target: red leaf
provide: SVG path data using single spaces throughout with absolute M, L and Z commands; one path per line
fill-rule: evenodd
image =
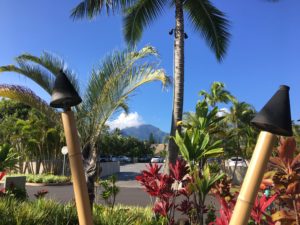
M 1 173 L 0 171 L 0 180 L 4 177 L 6 173 L 4 172 L 6 171 L 2 171 Z
M 291 195 L 299 194 L 300 192 L 300 181 L 298 180 L 293 182 L 289 184 L 288 185 L 286 190 L 286 194 L 293 194 Z
M 280 140 L 280 144 L 278 148 L 279 156 L 285 163 L 286 164 L 290 165 L 294 156 L 294 152 L 296 151 L 296 143 L 295 139 L 291 137 L 285 138 L 281 137 Z
M 180 181 L 188 174 L 189 170 L 189 168 L 185 161 L 186 160 L 181 159 L 177 159 L 175 164 L 174 165 L 171 163 L 169 164 L 170 170 L 170 174 L 175 180 Z
M 155 203 L 153 209 L 154 212 L 159 214 L 163 216 L 163 217 L 167 217 L 168 213 L 170 209 L 173 205 L 174 204 L 169 204 L 169 202 L 167 201 L 158 201 L 156 202 Z

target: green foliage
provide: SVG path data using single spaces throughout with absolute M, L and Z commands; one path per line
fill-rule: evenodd
M 208 98 L 206 98 L 202 101 L 199 101 L 196 106 L 196 112 L 186 114 L 185 120 L 180 123 L 185 130 L 181 135 L 177 131 L 175 137 L 173 137 L 175 142 L 178 146 L 182 156 L 188 163 L 191 170 L 190 175 L 191 179 L 191 183 L 188 184 L 188 188 L 194 198 L 194 204 L 197 205 L 192 213 L 195 221 L 200 224 L 203 224 L 203 216 L 205 212 L 205 200 L 207 195 L 211 189 L 224 175 L 213 172 L 211 172 L 209 167 L 206 163 L 208 158 L 217 157 L 223 154 L 222 141 L 217 138 L 222 129 L 221 128 L 224 117 L 216 115 L 219 111 L 217 107 L 210 108 L 207 102 Z
M 70 181 L 70 177 L 64 176 L 60 176 L 49 174 L 42 174 L 38 175 L 30 174 L 26 174 L 26 181 L 32 183 L 58 183 L 56 184 L 63 183 L 69 183 Z
M 117 11 L 123 13 L 124 33 L 125 38 L 128 43 L 134 44 L 141 39 L 144 29 L 150 26 L 150 24 L 159 18 L 165 12 L 166 8 L 171 7 L 174 11 L 176 5 L 174 1 L 158 0 L 154 1 L 150 0 L 141 0 L 137 1 L 125 0 L 113 0 L 115 1 L 107 0 L 103 1 L 91 0 L 82 0 L 71 12 L 71 17 L 74 19 L 81 19 L 85 18 L 92 19 L 99 15 L 104 11 L 113 13 Z M 229 23 L 224 13 L 216 8 L 210 1 L 207 0 L 203 1 L 184 1 L 179 6 L 177 3 L 178 10 L 183 10 L 194 30 L 204 38 L 209 46 L 216 55 L 217 59 L 220 61 L 225 54 L 229 40 L 230 35 L 228 31 Z
M 153 149 L 150 148 L 150 144 L 148 142 L 144 142 L 137 139 L 133 137 L 125 137 L 119 134 L 117 130 L 112 133 L 105 133 L 101 135 L 100 139 L 97 143 L 98 149 L 97 147 L 98 155 L 123 155 L 131 157 L 139 157 L 147 155 L 153 155 Z
M 113 210 L 115 203 L 115 201 L 116 197 L 120 190 L 116 185 L 117 178 L 116 175 L 113 175 L 108 178 L 108 179 L 99 181 L 99 185 L 104 189 L 101 194 L 101 197 L 105 200 L 106 204 L 110 205 Z
M 0 137 L 2 141 L 10 144 L 20 157 L 20 162 L 35 161 L 38 163 L 42 162 L 44 166 L 44 171 L 51 173 L 58 173 L 58 167 L 55 163 L 51 164 L 54 161 L 62 158 L 61 152 L 61 148 L 64 144 L 62 137 L 62 130 L 60 126 L 55 124 L 51 121 L 49 121 L 48 117 L 38 112 L 37 110 L 27 106 L 24 110 L 22 110 L 23 104 L 10 100 L 0 100 L 0 108 L 2 105 L 2 119 L 0 119 Z M 20 168 L 20 172 L 24 172 L 21 166 Z M 30 173 L 34 169 L 30 167 Z
M 204 97 L 205 102 L 207 102 L 207 104 L 213 107 L 215 107 L 217 103 L 227 103 L 234 100 L 235 99 L 231 94 L 230 92 L 225 89 L 225 84 L 221 82 L 213 82 L 211 85 L 210 92 L 204 91 L 206 90 L 201 90 L 199 93 L 199 95 Z
M 12 198 L 20 200 L 26 200 L 28 197 L 26 189 L 21 188 L 17 187 L 15 187 L 12 183 L 10 186 L 5 188 L 5 191 L 4 191 L 0 194 L 3 195 L 3 196 Z
M 221 171 L 220 164 L 217 162 L 213 162 L 208 164 L 209 169 L 212 174 L 219 174 Z
M 214 107 L 210 112 L 207 104 L 205 101 L 201 101 L 196 105 L 196 114 L 189 114 L 189 116 L 184 122 L 183 120 L 182 126 L 187 130 L 182 134 L 176 133 L 176 136 L 174 138 L 175 142 L 178 146 L 181 153 L 183 157 L 189 164 L 192 169 L 193 170 L 201 160 L 203 165 L 207 158 L 219 156 L 223 153 L 222 142 L 221 140 L 216 140 L 212 137 L 218 130 L 218 124 L 224 117 L 217 117 L 218 108 Z
M 61 204 L 54 201 L 41 198 L 33 201 L 20 201 L 13 198 L 0 198 L 0 225 L 42 225 L 74 225 L 78 224 L 77 214 L 75 205 L 71 203 L 65 204 Z M 129 207 L 123 206 L 117 206 L 112 210 L 101 205 L 95 205 L 93 209 L 94 223 L 96 225 L 117 225 L 121 224 L 128 225 L 163 225 L 163 221 L 156 221 L 152 219 L 152 213 L 150 208 Z
M 18 160 L 19 156 L 18 155 L 12 147 L 8 144 L 2 144 L 4 145 L 0 145 L 0 172 L 5 170 L 7 169 L 11 169 L 16 168 L 16 164 Z
M 215 207 L 213 205 L 209 205 L 211 206 L 208 206 L 208 210 L 207 217 L 205 221 L 205 224 L 208 225 L 212 222 L 214 222 L 216 220 L 216 216 L 215 211 L 216 213 Z

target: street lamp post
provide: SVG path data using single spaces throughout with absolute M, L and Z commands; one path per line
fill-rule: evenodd
M 292 136 L 291 118 L 289 96 L 289 87 L 282 85 L 279 89 L 269 101 L 251 122 L 253 125 L 262 130 L 260 134 L 254 151 L 245 177 L 230 221 L 230 225 L 247 225 L 252 208 L 267 165 L 270 156 L 272 152 L 272 149 L 276 140 L 276 135 L 287 136 Z
M 62 120 L 67 144 L 69 160 L 73 183 L 74 192 L 78 216 L 79 222 L 80 225 L 93 225 L 92 215 L 84 172 L 79 140 L 74 115 L 71 109 L 72 106 L 76 106 L 82 101 L 80 97 L 62 70 L 60 72 L 55 81 L 50 106 L 56 108 L 61 108 L 65 111 L 62 112 Z
M 61 151 L 63 155 L 64 159 L 63 157 L 63 172 L 62 173 L 64 177 L 65 175 L 65 161 L 66 155 L 68 152 L 67 146 L 63 146 L 65 147 L 62 147 Z

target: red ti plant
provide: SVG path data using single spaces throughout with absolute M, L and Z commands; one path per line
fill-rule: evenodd
M 175 165 L 170 165 L 170 175 L 160 173 L 161 166 L 159 166 L 156 164 L 150 164 L 146 166 L 147 170 L 141 171 L 141 175 L 136 177 L 136 180 L 140 182 L 142 186 L 144 186 L 146 192 L 152 196 L 158 198 L 154 205 L 153 210 L 155 213 L 164 217 L 167 218 L 169 224 L 174 224 L 174 215 L 177 208 L 187 212 L 190 207 L 190 203 L 186 202 L 181 204 L 176 204 L 176 198 L 181 195 L 189 196 L 187 189 L 185 189 L 186 185 L 189 181 L 189 179 L 187 176 L 189 169 L 185 161 L 183 160 L 177 160 Z
M 252 210 L 251 213 L 251 218 L 256 222 L 254 223 L 259 225 L 263 224 L 267 224 L 265 222 L 270 225 L 274 225 L 275 223 L 274 221 L 273 223 L 271 216 L 268 214 L 266 212 L 268 208 L 276 199 L 278 195 L 277 193 L 268 198 L 267 196 L 263 194 L 260 198 L 257 196 Z
M 277 150 L 279 156 L 270 158 L 270 163 L 273 169 L 275 174 L 273 177 L 274 187 L 279 193 L 279 197 L 280 205 L 285 206 L 281 210 L 273 214 L 272 217 L 274 221 L 279 221 L 283 223 L 294 224 L 300 224 L 299 215 L 298 211 L 300 208 L 300 201 L 299 197 L 300 193 L 300 154 L 296 155 L 296 142 L 294 138 L 285 138 L 281 137 L 279 142 L 279 146 Z
M 5 171 L 1 171 L 0 174 L 0 182 L 2 179 L 5 175 Z M 1 189 L 0 190 L 0 197 L 5 191 L 5 189 L 3 188 Z
M 5 171 L 0 171 L 0 182 L 1 180 L 5 175 Z
M 213 191 L 215 198 L 219 201 L 220 207 L 220 212 L 219 210 L 220 215 L 215 222 L 210 223 L 210 225 L 229 225 L 230 221 L 238 196 L 238 192 L 231 194 L 230 189 L 231 185 L 229 180 L 225 177 L 219 182 L 215 186 L 212 191 Z M 263 193 L 261 197 L 257 197 L 251 212 L 251 218 L 254 222 L 254 223 L 259 225 L 264 224 L 272 225 L 275 224 L 272 220 L 271 216 L 267 212 L 268 207 L 272 204 L 277 197 L 277 194 L 271 195 L 273 196 L 267 197 Z
M 218 200 L 220 207 L 219 213 L 220 215 L 216 220 L 215 222 L 212 222 L 208 225 L 229 225 L 230 220 L 232 215 L 238 193 L 233 194 L 230 192 L 231 184 L 231 180 L 226 177 L 228 176 L 224 176 L 220 181 L 216 182 L 216 183 L 212 189 L 212 192 L 217 200 Z

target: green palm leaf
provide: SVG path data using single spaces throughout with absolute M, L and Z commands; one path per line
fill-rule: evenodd
M 71 14 L 70 17 L 74 19 L 81 19 L 85 18 L 92 19 L 99 15 L 100 14 L 102 10 L 107 10 L 106 11 L 108 15 L 110 11 L 115 12 L 130 6 L 130 5 L 136 1 L 133 0 L 85 0 L 81 2 L 76 6 L 76 7 L 71 10 Z
M 189 20 L 192 24 L 195 30 L 201 33 L 207 42 L 210 47 L 215 53 L 218 60 L 222 60 L 223 56 L 225 55 L 229 40 L 230 35 L 228 31 L 229 23 L 225 16 L 225 14 L 213 6 L 209 0 L 186 0 L 184 3 L 184 7 L 187 11 L 189 18 Z
M 128 111 L 127 99 L 138 87 L 149 82 L 156 81 L 161 81 L 164 87 L 169 84 L 170 80 L 163 70 L 157 69 L 158 62 L 149 63 L 145 59 L 146 57 L 158 55 L 153 47 L 148 46 L 138 51 L 131 51 L 127 50 L 119 52 L 115 52 L 105 58 L 98 68 L 93 70 L 83 100 L 83 104 L 78 109 L 78 113 L 86 114 L 89 119 L 80 120 L 83 123 L 87 123 L 86 127 L 89 131 L 81 131 L 89 136 L 85 137 L 87 138 L 81 137 L 85 140 L 94 139 L 99 136 L 101 130 L 105 123 L 113 113 L 120 109 Z
M 17 100 L 34 108 L 46 115 L 51 120 L 55 123 L 57 123 L 58 122 L 60 118 L 54 109 L 49 106 L 46 102 L 39 97 L 34 94 L 30 89 L 21 86 L 15 85 L 0 85 L 0 96 L 12 99 Z
M 21 74 L 37 83 L 40 86 L 47 92 L 51 95 L 55 79 L 55 78 L 62 69 L 79 94 L 80 92 L 75 73 L 66 67 L 65 62 L 59 57 L 49 53 L 43 51 L 43 54 L 39 57 L 27 53 L 16 57 L 17 66 L 13 65 L 3 66 L 0 67 L 0 72 L 15 72 Z
M 63 71 L 66 75 L 78 93 L 80 93 L 79 85 L 77 80 L 77 76 L 73 71 L 68 68 L 64 60 L 58 56 L 55 55 L 48 52 L 43 52 L 41 56 L 39 57 L 26 53 L 16 57 L 16 60 L 18 64 L 22 63 L 23 64 L 27 64 L 35 67 L 40 70 L 45 70 L 45 69 L 51 74 L 48 74 L 49 80 L 51 80 L 51 92 L 48 92 L 51 94 L 55 78 L 59 75 L 60 71 Z
M 126 13 L 124 17 L 124 34 L 125 38 L 128 43 L 133 44 L 140 40 L 144 28 L 146 27 L 159 16 L 162 14 L 164 6 L 165 6 L 167 1 L 165 0 L 143 0 L 141 1 L 137 1 L 135 5 L 126 9 Z
M 3 72 L 15 72 L 23 75 L 29 78 L 35 82 L 45 90 L 46 92 L 51 93 L 53 88 L 54 80 L 51 76 L 47 71 L 36 66 L 32 66 L 28 64 L 25 62 L 19 62 L 18 65 L 20 67 L 14 66 L 16 65 L 1 66 L 0 69 L 0 73 Z

